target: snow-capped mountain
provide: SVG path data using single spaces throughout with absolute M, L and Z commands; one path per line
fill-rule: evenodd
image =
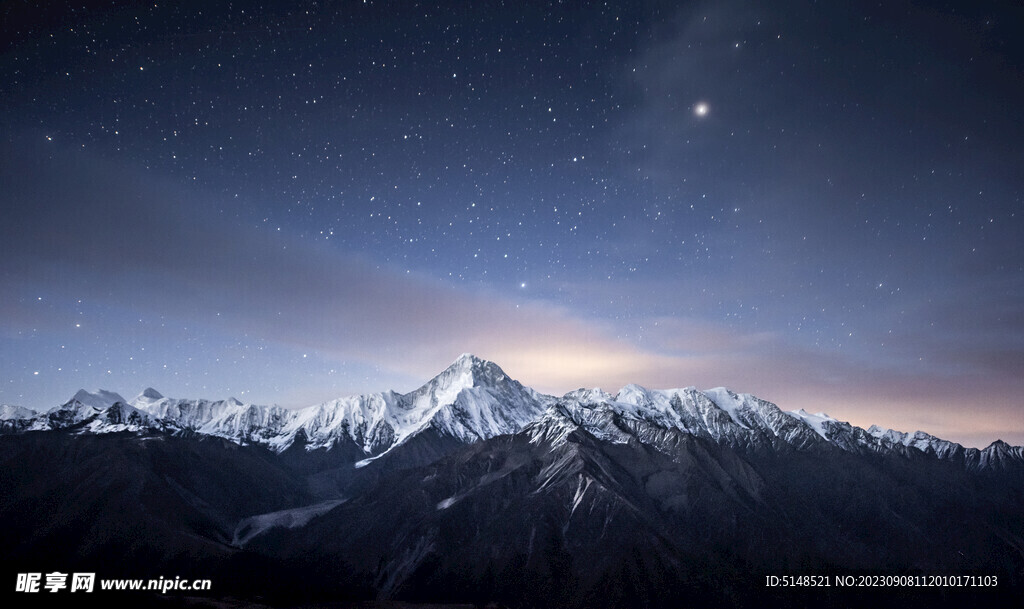
M 562 425 L 567 429 L 581 427 L 601 439 L 624 444 L 632 438 L 655 446 L 672 440 L 669 430 L 740 448 L 758 449 L 787 447 L 801 450 L 826 442 L 812 426 L 772 404 L 749 395 L 739 395 L 723 388 L 700 391 L 694 388 L 662 390 L 650 390 L 637 385 L 627 385 L 615 397 L 599 390 L 580 390 L 566 395 L 557 406 L 546 413 L 544 425 Z M 551 434 L 539 427 L 530 432 L 547 436 Z
M 293 411 L 281 407 L 246 404 L 231 396 L 227 400 L 184 399 L 166 398 L 153 388 L 148 388 L 131 401 L 130 405 L 156 419 L 174 424 L 182 429 L 206 435 L 221 437 L 244 443 L 267 443 L 271 439 L 279 437 L 286 421 L 294 415 Z
M 693 388 L 662 390 L 651 390 L 635 385 L 627 385 L 615 397 L 598 389 L 576 391 L 567 394 L 526 430 L 538 441 L 563 439 L 576 428 L 582 428 L 602 440 L 625 443 L 633 439 L 652 446 L 676 442 L 669 430 L 706 439 L 735 448 L 754 451 L 831 449 L 836 448 L 853 453 L 890 453 L 908 457 L 916 453 L 960 463 L 969 469 L 997 467 L 1014 462 L 1024 464 L 1024 449 L 998 441 L 984 449 L 969 448 L 919 431 L 911 434 L 871 426 L 868 430 L 838 420 L 824 413 L 810 414 L 803 410 L 784 412 L 776 405 L 748 394 L 738 394 L 721 387 L 703 391 Z
M 90 392 L 84 389 L 80 389 L 65 405 L 76 403 L 82 406 L 90 407 L 98 409 L 104 409 L 118 402 L 125 402 L 126 400 L 118 393 L 100 389 L 94 392 Z
M 42 415 L 29 416 L 25 427 L 32 430 L 58 429 L 84 424 L 83 429 L 95 433 L 125 431 L 128 420 L 135 430 L 151 427 L 163 430 L 185 430 L 239 442 L 265 445 L 278 452 L 285 450 L 301 435 L 307 449 L 330 448 L 340 441 L 351 440 L 368 456 L 378 455 L 428 428 L 464 443 L 515 432 L 536 418 L 556 398 L 542 395 L 510 378 L 494 363 L 465 353 L 442 372 L 421 387 L 407 394 L 387 392 L 347 397 L 298 410 L 244 403 L 234 398 L 224 400 L 180 399 L 166 397 L 149 387 L 129 402 L 116 393 L 79 391 L 68 402 Z
M 220 401 L 171 399 L 149 388 L 133 400 L 132 405 L 158 419 L 171 421 L 185 429 L 238 441 L 264 444 L 278 451 L 288 448 L 301 431 L 308 449 L 329 448 L 342 439 L 350 439 L 368 455 L 380 454 L 428 427 L 466 443 L 516 431 L 536 417 L 549 399 L 509 378 L 496 364 L 465 354 L 425 385 L 407 394 L 388 392 L 346 397 L 298 410 L 245 404 L 233 398 Z
M 39 413 L 31 409 L 15 405 L 3 404 L 0 407 L 0 420 L 27 419 L 37 416 Z
M 116 393 L 79 391 L 66 403 L 45 413 L 22 417 L 6 431 L 57 429 L 81 425 L 83 430 L 94 433 L 121 431 L 186 431 L 284 451 L 301 438 L 306 450 L 329 449 L 341 442 L 351 442 L 367 457 L 378 457 L 428 429 L 464 444 L 525 430 L 538 440 L 560 440 L 579 427 L 603 440 L 621 444 L 633 440 L 656 447 L 672 445 L 681 433 L 746 451 L 839 450 L 855 453 L 891 453 L 903 456 L 924 455 L 963 464 L 968 469 L 1002 467 L 1009 463 L 1024 463 L 1024 449 L 997 442 L 982 450 L 969 448 L 920 432 L 910 434 L 872 426 L 866 430 L 821 413 L 789 412 L 749 394 L 738 394 L 722 387 L 701 391 L 693 387 L 657 391 L 629 384 L 614 396 L 600 389 L 579 389 L 559 398 L 537 392 L 508 377 L 497 364 L 465 353 L 433 379 L 411 393 L 399 394 L 394 391 L 346 397 L 297 410 L 244 403 L 234 398 L 219 401 L 168 398 L 150 387 L 129 402 Z
M 630 384 L 615 393 L 583 388 L 558 397 L 540 394 L 510 378 L 495 364 L 466 354 L 417 390 L 346 397 L 298 410 L 225 401 L 174 399 L 148 388 L 129 402 L 110 392 L 81 392 L 50 412 L 0 420 L 1 521 L 18 523 L 0 541 L 0 559 L 33 563 L 57 560 L 99 562 L 128 574 L 137 564 L 174 573 L 183 556 L 213 568 L 218 580 L 234 584 L 225 594 L 259 599 L 300 597 L 318 587 L 327 603 L 358 593 L 363 598 L 435 601 L 495 599 L 504 606 L 615 607 L 638 605 L 625 589 L 657 606 L 760 606 L 766 591 L 761 574 L 783 572 L 795 565 L 860 573 L 954 573 L 965 566 L 994 575 L 1017 606 L 1024 567 L 1019 541 L 1024 537 L 1024 449 L 997 442 L 980 451 L 925 434 L 857 427 L 823 413 L 787 412 L 762 399 L 723 388 L 653 390 Z
M 32 423 L 33 419 L 40 415 L 37 411 L 14 405 L 4 404 L 0 406 L 0 433 L 19 432 L 29 428 Z

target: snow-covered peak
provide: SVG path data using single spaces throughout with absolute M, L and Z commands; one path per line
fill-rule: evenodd
M 102 390 L 90 392 L 83 389 L 78 391 L 73 397 L 63 404 L 52 408 L 46 412 L 33 418 L 30 429 L 41 430 L 61 428 L 79 424 L 101 414 L 115 404 L 123 403 L 124 399 L 118 393 Z
M 280 432 L 285 422 L 294 416 L 294 412 L 280 407 L 263 406 L 244 403 L 233 397 L 223 400 L 214 401 L 203 399 L 179 399 L 165 397 L 155 391 L 147 390 L 134 399 L 130 405 L 157 420 L 171 422 L 184 429 L 243 442 L 261 441 Z
M 829 439 L 828 432 L 828 423 L 839 422 L 825 413 L 810 414 L 802 408 L 798 410 L 785 412 L 789 415 L 805 423 L 818 434 L 823 438 Z
M 545 404 L 553 400 L 521 385 L 506 375 L 497 364 L 467 353 L 462 355 L 446 369 L 422 386 L 411 393 L 400 396 L 398 404 L 404 412 L 397 414 L 393 424 L 397 444 L 428 426 L 467 442 L 518 431 L 542 412 Z
M 917 431 L 909 433 L 883 428 L 877 425 L 872 425 L 865 432 L 876 442 L 877 446 L 883 449 L 888 447 L 901 446 L 916 449 L 928 454 L 933 454 L 943 458 L 964 458 L 971 459 L 977 449 L 966 449 L 959 444 L 942 439 L 922 431 Z
M 464 352 L 453 362 L 452 366 L 461 365 L 471 365 L 485 361 L 469 352 Z
M 100 409 L 105 409 L 118 402 L 127 402 L 124 398 L 117 393 L 101 389 L 93 392 L 81 388 L 66 404 L 77 402 L 84 406 L 89 406 Z
M 566 394 L 561 400 L 564 410 L 573 422 L 599 438 L 618 443 L 627 442 L 634 438 L 644 443 L 673 445 L 678 432 L 736 446 L 755 447 L 789 443 L 802 449 L 814 443 L 814 434 L 803 425 L 782 414 L 776 406 L 749 395 L 740 395 L 723 388 L 699 391 L 692 387 L 677 389 L 655 390 L 632 384 L 624 387 L 613 397 L 599 390 L 582 390 Z
M 562 398 L 563 401 L 573 401 L 586 404 L 589 403 L 594 404 L 611 402 L 615 399 L 612 395 L 599 388 L 595 388 L 589 389 L 582 388 L 566 393 Z
M 394 443 L 396 422 L 405 414 L 400 403 L 401 396 L 393 391 L 381 393 L 343 397 L 317 405 L 293 411 L 283 430 L 282 435 L 270 441 L 273 450 L 282 450 L 288 447 L 300 433 L 308 449 L 329 448 L 339 441 L 350 440 L 367 453 L 373 453 Z
M 539 393 L 508 377 L 497 364 L 466 353 L 422 386 L 406 394 L 388 392 L 346 397 L 298 410 L 248 404 L 233 397 L 219 401 L 168 398 L 149 387 L 127 404 L 119 394 L 108 391 L 79 391 L 67 403 L 42 414 L 10 405 L 0 408 L 0 431 L 27 431 L 66 428 L 79 425 L 87 432 L 133 430 L 189 431 L 283 451 L 299 439 L 306 449 L 332 448 L 343 442 L 356 445 L 371 460 L 427 430 L 467 443 L 526 430 L 534 440 L 564 442 L 575 429 L 582 429 L 605 441 L 624 443 L 634 441 L 671 450 L 682 434 L 747 450 L 817 450 L 823 448 L 913 456 L 922 454 L 955 461 L 970 469 L 1002 467 L 1009 463 L 1024 463 L 1024 448 L 996 442 L 984 450 L 969 449 L 922 432 L 906 433 L 874 426 L 865 430 L 822 413 L 811 414 L 804 410 L 784 412 L 770 402 L 721 387 L 700 391 L 695 388 L 656 390 L 628 384 L 614 396 L 598 388 L 576 390 L 557 398 Z
M 109 409 L 116 405 L 123 405 L 123 401 L 117 393 L 102 391 L 93 393 L 82 390 L 65 403 L 49 410 L 30 419 L 29 430 L 46 430 L 70 427 L 96 418 Z
M 162 394 L 152 387 L 148 387 L 141 392 L 132 402 L 144 400 L 154 401 L 159 400 L 165 398 Z
M 219 401 L 172 399 L 148 389 L 134 399 L 130 404 L 159 422 L 173 423 L 181 428 L 242 442 L 262 444 L 281 452 L 300 437 L 306 449 L 330 448 L 340 441 L 352 441 L 369 455 L 377 455 L 428 428 L 467 442 L 517 431 L 537 416 L 554 399 L 541 395 L 511 379 L 496 364 L 464 353 L 439 374 L 416 390 L 403 395 L 392 392 L 345 397 L 297 410 L 246 404 L 233 397 Z
M 37 416 L 39 413 L 31 409 L 14 405 L 4 404 L 0 406 L 0 420 L 27 419 Z
M 443 371 L 425 384 L 420 390 L 426 389 L 433 390 L 441 388 L 449 388 L 454 391 L 470 387 L 494 385 L 508 379 L 504 372 L 497 364 L 465 352 Z
M 646 388 L 636 384 L 629 384 L 622 388 L 614 398 L 616 402 L 626 403 L 640 406 L 645 405 L 649 405 L 652 401 L 652 396 L 650 391 Z
M 748 395 L 740 395 L 724 387 L 718 387 L 701 392 L 708 398 L 720 409 L 726 412 L 734 422 L 746 428 L 746 425 L 739 415 L 739 411 L 744 408 L 747 404 L 748 399 L 752 397 Z

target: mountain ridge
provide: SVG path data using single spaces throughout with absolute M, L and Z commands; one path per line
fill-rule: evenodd
M 540 394 L 510 378 L 495 363 L 465 355 L 415 391 L 350 396 L 298 411 L 225 400 L 178 400 L 148 388 L 129 402 L 98 403 L 86 394 L 31 418 L 0 421 L 0 518 L 9 528 L 0 543 L 0 563 L 13 570 L 36 559 L 89 569 L 98 564 L 120 576 L 197 572 L 219 584 L 214 596 L 250 599 L 282 608 L 353 601 L 458 602 L 519 608 L 550 606 L 597 609 L 627 606 L 845 606 L 848 590 L 819 591 L 834 596 L 788 596 L 764 586 L 764 576 L 783 573 L 928 575 L 950 573 L 998 575 L 999 587 L 982 591 L 1018 601 L 1024 564 L 1021 494 L 1024 489 L 1023 449 L 997 441 L 985 449 L 969 449 L 927 434 L 858 427 L 821 413 L 783 410 L 771 402 L 724 388 L 652 390 L 629 384 L 615 394 L 585 388 L 557 397 Z M 949 605 L 947 590 L 913 588 L 915 599 L 921 595 Z M 905 607 L 906 592 L 892 604 Z
M 82 426 L 82 433 L 136 432 L 197 433 L 240 443 L 262 445 L 280 454 L 301 439 L 306 450 L 330 449 L 342 442 L 353 442 L 368 460 L 377 458 L 428 429 L 464 444 L 520 431 L 544 419 L 552 426 L 560 416 L 564 425 L 582 427 L 604 440 L 627 442 L 632 435 L 656 445 L 668 429 L 751 450 L 817 450 L 826 445 L 856 453 L 892 453 L 907 457 L 923 455 L 960 464 L 970 470 L 1024 465 L 1024 448 L 997 441 L 982 449 L 968 448 L 921 431 L 907 433 L 873 425 L 864 429 L 823 414 L 784 410 L 751 394 L 740 394 L 724 387 L 653 390 L 632 383 L 613 395 L 600 389 L 578 389 L 559 397 L 542 394 L 512 379 L 495 363 L 466 353 L 420 387 L 404 394 L 391 391 L 344 397 L 300 409 L 250 404 L 231 398 L 220 400 L 167 398 L 151 386 L 129 401 L 112 391 L 79 391 L 67 402 L 44 413 L 4 420 L 0 430 L 10 433 Z

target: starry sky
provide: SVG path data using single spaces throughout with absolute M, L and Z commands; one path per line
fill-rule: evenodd
M 130 398 L 149 385 L 173 397 L 227 398 L 298 407 L 354 393 L 413 389 L 467 351 L 492 360 L 522 383 L 556 395 L 583 386 L 724 387 L 860 424 L 926 431 L 976 447 L 999 438 L 1024 445 L 1024 120 L 1024 9 L 1009 2 L 741 2 L 231 2 L 9 2 L 0 7 L 0 401 L 43 410 L 61 403 L 82 387 L 111 389 Z

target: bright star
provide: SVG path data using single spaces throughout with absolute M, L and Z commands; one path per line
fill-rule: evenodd
M 707 116 L 709 112 L 709 105 L 705 102 L 699 102 L 694 105 L 693 111 L 696 116 L 701 118 Z

